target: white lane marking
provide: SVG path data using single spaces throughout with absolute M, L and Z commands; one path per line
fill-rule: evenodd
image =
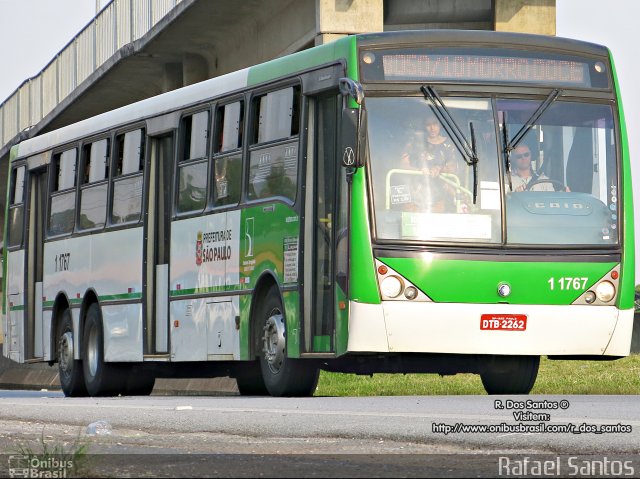
M 349 411 L 337 411 L 333 410 L 319 411 L 291 409 L 257 408 L 242 408 L 200 407 L 192 407 L 192 410 L 197 411 L 229 414 L 230 413 L 244 413 L 292 415 L 339 416 L 373 417 L 382 418 L 388 417 L 403 418 L 442 419 L 452 419 L 459 423 L 465 420 L 485 420 L 514 421 L 511 416 L 507 418 L 496 415 L 477 415 L 443 414 L 383 412 Z M 177 406 L 143 405 L 109 404 L 95 404 L 89 405 L 79 404 L 73 403 L 46 404 L 50 406 L 68 408 L 93 408 L 97 406 L 108 409 L 118 409 L 168 411 L 175 411 Z M 619 422 L 634 426 L 640 426 L 640 421 L 618 419 L 588 418 L 589 424 L 611 424 Z M 586 421 L 585 416 L 567 417 L 552 417 L 550 423 L 581 423 Z M 43 406 L 43 403 L 17 402 L 0 401 L 1 406 L 32 407 Z

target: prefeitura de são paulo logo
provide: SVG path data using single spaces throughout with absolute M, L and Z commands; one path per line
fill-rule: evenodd
M 199 230 L 197 234 L 196 249 L 196 265 L 200 266 L 202 264 L 203 248 L 203 233 Z
M 231 260 L 232 254 L 232 248 L 231 246 L 232 234 L 231 230 L 226 230 L 221 230 L 204 232 L 198 230 L 196 242 L 196 265 L 200 266 L 206 263 Z

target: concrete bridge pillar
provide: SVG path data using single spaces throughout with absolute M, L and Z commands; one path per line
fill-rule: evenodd
M 379 32 L 384 30 L 383 0 L 316 0 L 316 34 L 314 42 L 317 45 L 328 43 L 349 34 L 375 32 Z
M 182 76 L 183 86 L 186 86 L 206 80 L 210 78 L 209 71 L 209 66 L 207 61 L 204 57 L 197 54 L 185 53 L 183 58 L 182 67 Z
M 554 35 L 556 34 L 556 0 L 494 0 L 494 7 L 495 31 L 502 31 Z
M 166 63 L 164 66 L 164 71 L 162 87 L 162 91 L 166 92 L 174 90 L 183 86 L 182 69 L 182 63 Z

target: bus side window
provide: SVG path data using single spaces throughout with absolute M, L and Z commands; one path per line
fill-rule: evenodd
M 215 205 L 220 206 L 239 203 L 241 194 L 242 160 L 242 150 L 244 115 L 244 101 L 238 101 L 218 107 L 216 113 L 216 128 L 217 133 L 215 137 L 217 140 L 214 151 Z
M 57 154 L 53 155 L 53 167 L 51 171 L 53 176 L 51 198 L 51 205 L 49 213 L 49 223 L 48 227 L 49 235 L 54 236 L 73 233 L 75 221 L 77 164 L 77 149 L 74 148 Z
M 92 229 L 104 227 L 106 220 L 106 212 L 108 184 L 107 184 L 110 153 L 110 139 L 103 139 L 83 146 L 82 153 L 82 182 L 80 194 L 80 204 L 79 229 Z
M 143 174 L 145 155 L 145 129 L 139 129 L 117 135 L 114 144 L 114 162 L 113 191 L 111 209 L 111 220 L 112 224 L 136 223 L 140 221 L 142 208 Z
M 298 139 L 300 112 L 300 89 L 297 85 L 256 97 L 253 104 L 253 142 L 255 146 L 251 147 L 250 152 L 249 190 L 248 195 L 249 199 L 259 199 L 280 196 L 295 201 L 297 186 L 298 158 Z
M 8 247 L 21 247 L 23 239 L 24 195 L 24 183 L 26 166 L 21 166 L 12 170 L 11 175 L 11 188 L 9 197 L 10 201 L 9 212 Z
M 207 201 L 208 155 L 209 123 L 209 111 L 203 111 L 182 118 L 180 136 L 182 143 L 182 152 L 178 167 L 178 190 L 177 213 L 183 213 L 203 211 Z

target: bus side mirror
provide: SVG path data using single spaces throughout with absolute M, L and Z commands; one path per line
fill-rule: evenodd
M 342 112 L 340 145 L 342 156 L 342 167 L 357 169 L 364 166 L 364 155 L 366 151 L 367 125 L 366 127 L 367 119 L 366 110 L 362 109 L 358 109 L 344 108 Z
M 342 111 L 340 145 L 340 151 L 342 155 L 342 166 L 348 168 L 357 168 L 359 154 L 358 129 L 360 117 L 360 109 L 344 108 Z

